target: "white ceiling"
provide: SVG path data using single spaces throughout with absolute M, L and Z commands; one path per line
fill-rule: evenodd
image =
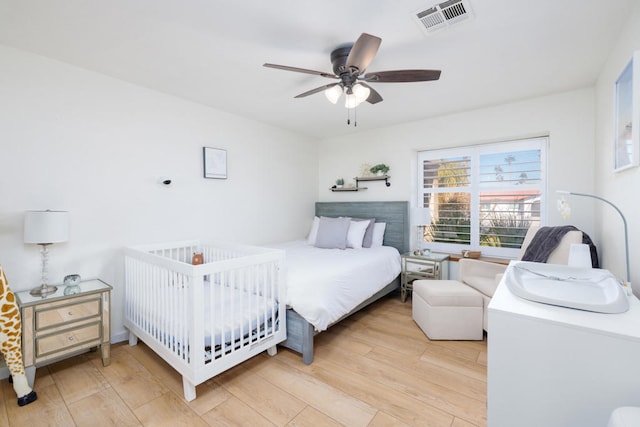
M 323 138 L 521 99 L 593 85 L 621 28 L 638 0 L 469 0 L 475 18 L 427 36 L 413 20 L 413 14 L 439 1 L 327 0 L 310 2 L 299 0 L 246 0 L 237 2 L 209 0 L 0 0 L 0 43 L 19 48 L 246 117 L 311 136 Z M 322 77 L 265 68 L 261 64 L 267 62 L 331 72 L 330 52 L 338 45 L 354 41 L 363 31 L 382 37 L 382 44 L 368 72 L 412 68 L 442 69 L 440 81 L 419 83 L 373 84 L 385 101 L 375 105 L 365 103 L 357 109 L 358 127 L 346 126 L 347 110 L 341 105 L 331 105 L 321 93 L 298 100 L 293 96 L 332 81 Z

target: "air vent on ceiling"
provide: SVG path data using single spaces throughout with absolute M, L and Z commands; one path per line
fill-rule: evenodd
M 421 27 L 428 33 L 434 32 L 470 18 L 473 16 L 470 6 L 467 0 L 449 0 L 435 5 L 427 9 L 418 11 L 414 15 Z

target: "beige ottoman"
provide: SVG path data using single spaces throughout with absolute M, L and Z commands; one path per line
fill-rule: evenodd
M 458 281 L 452 280 L 418 280 L 413 282 L 412 307 L 413 319 L 429 338 L 435 340 L 483 340 L 483 300 L 480 293 Z

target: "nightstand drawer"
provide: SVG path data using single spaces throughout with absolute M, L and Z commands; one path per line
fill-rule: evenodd
M 57 326 L 62 324 L 66 324 L 95 316 L 99 316 L 101 312 L 100 299 L 93 299 L 88 301 L 74 304 L 68 304 L 61 306 L 46 307 L 37 309 L 35 315 L 35 322 L 36 331 Z
M 65 351 L 74 347 L 81 346 L 85 347 L 93 342 L 96 345 L 100 344 L 101 338 L 101 324 L 97 322 L 75 329 L 62 331 L 51 335 L 39 337 L 35 339 L 36 355 L 36 361 L 42 357 Z

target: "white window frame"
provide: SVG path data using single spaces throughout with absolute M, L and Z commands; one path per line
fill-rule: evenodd
M 542 136 L 487 144 L 466 146 L 453 148 L 422 151 L 418 152 L 418 169 L 417 173 L 418 185 L 417 206 L 422 207 L 425 199 L 425 194 L 452 192 L 469 192 L 471 196 L 470 215 L 470 245 L 438 242 L 422 242 L 423 245 L 435 251 L 456 254 L 464 250 L 480 250 L 484 256 L 489 256 L 516 259 L 520 253 L 520 249 L 480 246 L 480 192 L 493 190 L 485 187 L 480 188 L 480 158 L 481 154 L 540 149 L 540 168 L 541 182 L 536 184 L 524 184 L 520 189 L 531 189 L 540 190 L 540 225 L 544 226 L 547 222 L 547 201 L 548 197 L 547 184 L 548 180 L 547 171 L 547 157 L 549 141 L 549 136 Z M 466 156 L 471 159 L 470 186 L 463 187 L 424 188 L 423 179 L 424 174 L 423 167 L 424 161 L 460 157 Z M 504 190 L 503 187 L 495 190 Z

